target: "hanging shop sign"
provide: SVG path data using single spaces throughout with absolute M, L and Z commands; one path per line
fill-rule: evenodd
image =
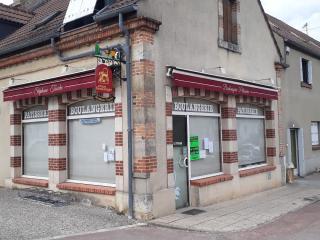
M 28 109 L 23 112 L 23 120 L 32 120 L 48 118 L 48 111 L 46 107 L 47 106 L 39 106 L 35 107 Z
M 95 72 L 96 88 L 96 92 L 99 93 L 112 93 L 113 91 L 113 80 L 112 69 L 106 65 L 102 64 L 98 65 Z
M 200 150 L 199 137 L 197 136 L 191 136 L 189 140 L 190 146 L 190 159 L 191 161 L 195 161 L 200 160 Z
M 115 104 L 113 103 L 107 103 L 101 102 L 94 100 L 85 100 L 87 101 L 80 102 L 70 106 L 68 109 L 68 116 L 72 116 L 89 115 L 95 114 L 112 113 L 115 111 Z

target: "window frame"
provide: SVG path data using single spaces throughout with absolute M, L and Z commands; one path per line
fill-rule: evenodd
M 218 18 L 219 16 L 218 25 L 218 47 L 223 48 L 232 52 L 241 54 L 240 31 L 239 21 L 240 21 L 240 0 L 218 0 Z M 226 17 L 226 13 L 228 13 L 227 15 Z
M 73 116 L 69 116 L 69 108 L 77 104 L 78 103 L 85 102 L 89 100 L 95 100 L 93 99 L 86 99 L 76 102 L 72 103 L 68 105 L 67 106 L 66 112 L 67 116 L 66 119 L 67 139 L 67 178 L 66 182 L 68 183 L 72 183 L 85 184 L 97 186 L 112 187 L 116 187 L 116 179 L 115 177 L 115 183 L 107 183 L 82 180 L 71 179 L 70 176 L 70 137 L 69 139 L 70 132 L 70 128 L 69 124 L 70 120 L 97 118 L 115 118 L 115 111 L 113 112 L 102 113 L 90 114 L 77 115 Z M 114 146 L 114 149 L 116 149 L 116 146 Z M 116 173 L 115 171 L 115 173 L 114 173 L 116 178 Z M 116 163 L 116 160 L 113 162 Z
M 320 121 L 311 121 L 310 131 L 311 137 L 311 144 L 312 148 L 320 148 L 320 135 L 319 131 L 320 127 Z M 313 144 L 313 137 L 312 139 L 313 135 L 312 128 L 313 124 L 317 124 L 318 136 L 318 144 Z
M 300 57 L 300 76 L 301 86 L 312 86 L 313 81 L 312 66 L 312 61 L 307 59 L 303 57 Z
M 22 158 L 21 175 L 22 177 L 31 179 L 48 180 L 49 180 L 49 168 L 48 171 L 48 177 L 44 177 L 38 176 L 29 175 L 25 174 L 25 125 L 30 123 L 34 123 L 45 122 L 48 124 L 49 124 L 48 117 L 33 119 L 24 120 L 23 117 L 24 112 L 28 110 L 29 109 L 37 108 L 38 107 L 43 107 L 40 105 L 36 106 L 33 106 L 24 110 L 22 113 L 21 122 L 21 148 Z M 48 164 L 49 156 L 49 147 L 48 145 L 48 151 L 47 162 Z M 49 132 L 47 132 L 47 136 L 49 136 Z M 48 112 L 48 107 L 47 110 Z
M 265 160 L 266 161 L 253 164 L 250 164 L 243 166 L 240 165 L 240 161 L 238 160 L 239 171 L 244 170 L 255 168 L 267 165 L 267 151 L 266 132 L 266 122 L 265 111 L 266 110 L 262 109 L 263 113 L 263 115 L 246 115 L 238 114 L 236 115 L 237 123 L 238 125 L 238 119 L 262 119 L 263 121 L 263 126 L 264 148 L 264 158 Z M 238 136 L 237 140 L 237 144 L 239 144 L 239 134 L 237 129 L 237 136 Z M 239 150 L 238 148 L 238 152 L 239 154 Z M 238 105 L 237 108 L 238 110 Z
M 237 31 L 234 30 L 235 29 L 237 30 L 237 24 L 238 20 L 236 14 L 234 14 L 233 9 L 233 8 L 237 8 L 237 4 L 236 0 L 223 0 L 223 25 L 224 33 L 223 40 L 226 42 L 237 45 L 238 44 L 238 40 Z

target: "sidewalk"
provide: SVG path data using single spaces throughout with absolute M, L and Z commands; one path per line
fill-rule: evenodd
M 302 179 L 297 180 L 294 184 L 271 190 L 246 197 L 225 202 L 206 207 L 196 209 L 204 210 L 205 212 L 195 216 L 186 215 L 181 213 L 189 209 L 184 209 L 180 210 L 175 214 L 151 221 L 151 224 L 168 227 L 191 230 L 211 232 L 218 232 L 241 231 L 251 229 L 263 224 L 273 221 L 287 213 L 297 210 L 303 207 L 320 200 L 320 174 L 315 174 Z

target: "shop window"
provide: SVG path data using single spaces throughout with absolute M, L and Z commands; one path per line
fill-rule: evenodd
M 244 168 L 249 166 L 261 164 L 266 163 L 265 137 L 265 119 L 263 110 L 259 108 L 252 105 L 239 105 L 237 109 L 237 125 L 238 147 L 238 153 L 239 167 Z
M 301 57 L 300 64 L 301 80 L 302 86 L 311 86 L 312 84 L 312 62 L 306 59 L 302 58 Z
M 39 106 L 28 109 L 23 112 L 23 171 L 23 175 L 35 177 L 39 177 L 46 178 L 48 177 L 48 115 L 47 108 L 43 106 Z
M 115 131 L 114 108 L 114 103 L 108 103 L 91 100 L 88 100 L 69 106 L 68 111 L 68 126 L 69 160 L 69 179 L 74 181 L 95 183 L 102 184 L 115 184 Z
M 193 179 L 205 176 L 208 176 L 222 172 L 221 162 L 220 145 L 220 136 L 219 117 L 190 116 L 190 151 L 191 173 L 191 178 Z M 193 141 L 198 145 L 198 153 L 196 150 L 193 154 Z
M 320 122 L 312 122 L 311 125 L 311 132 L 312 146 L 318 146 L 320 145 L 319 138 L 319 124 Z

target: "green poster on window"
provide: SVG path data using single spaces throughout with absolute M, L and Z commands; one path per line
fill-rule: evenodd
M 195 161 L 200 160 L 199 145 L 199 137 L 197 136 L 191 136 L 189 140 L 190 146 L 190 159 L 191 161 Z

